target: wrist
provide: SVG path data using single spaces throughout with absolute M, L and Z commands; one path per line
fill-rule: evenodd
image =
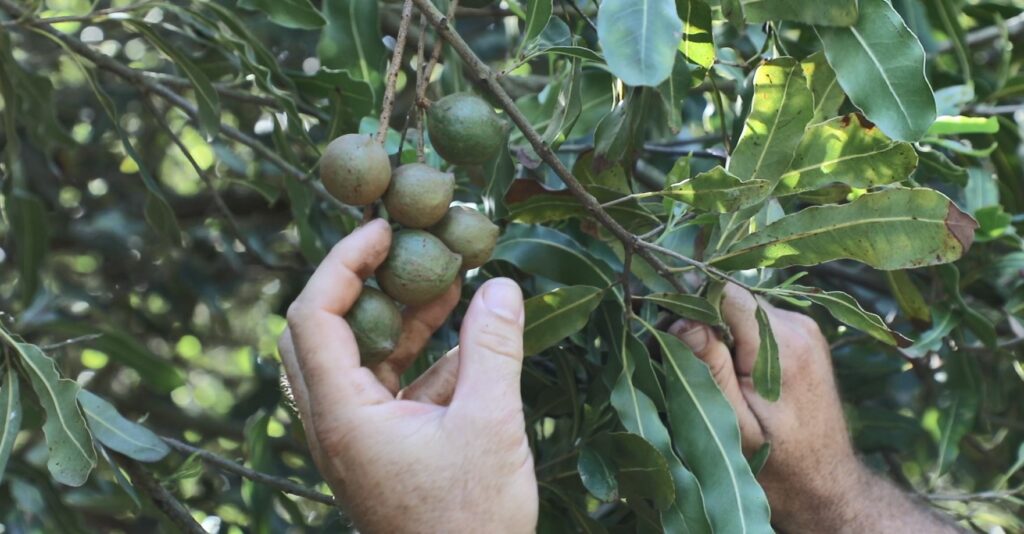
M 872 476 L 866 467 L 854 455 L 827 466 L 823 466 L 798 479 L 791 477 L 772 477 L 767 472 L 763 484 L 772 508 L 772 522 L 787 531 L 798 532 L 842 532 L 860 512 L 859 508 L 865 495 L 869 494 Z

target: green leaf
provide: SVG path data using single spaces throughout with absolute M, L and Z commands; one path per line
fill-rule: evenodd
M 979 134 L 994 134 L 999 132 L 999 123 L 997 117 L 976 117 L 954 116 L 939 116 L 926 133 L 929 135 L 956 135 Z
M 779 177 L 789 166 L 806 126 L 811 118 L 813 105 L 811 93 L 804 78 L 800 64 L 791 58 L 780 58 L 764 62 L 756 71 L 754 77 L 754 93 L 751 112 L 747 118 L 743 131 L 730 159 L 727 170 L 742 180 L 764 179 L 776 184 Z
M 990 320 L 980 313 L 963 298 L 960 286 L 961 279 L 959 269 L 954 265 L 940 265 L 937 269 L 942 280 L 947 293 L 954 300 L 956 308 L 962 316 L 965 324 L 989 349 L 993 350 L 997 348 L 997 333 L 994 325 Z
M 584 247 L 569 237 L 555 230 L 540 226 L 512 224 L 508 226 L 498 243 L 491 259 L 505 261 L 530 274 L 542 276 L 566 285 L 588 285 L 596 287 L 609 287 L 615 283 L 616 276 L 609 266 L 586 251 Z
M 943 341 L 960 323 L 960 317 L 950 309 L 943 307 L 938 307 L 933 309 L 932 314 L 933 322 L 931 328 L 920 335 L 914 344 L 906 349 L 907 353 L 921 358 L 931 352 L 937 351 L 942 348 Z
M 682 109 L 684 100 L 691 82 L 691 77 L 687 63 L 681 56 L 674 63 L 672 73 L 657 89 L 662 101 L 666 120 L 670 130 L 674 133 L 681 131 L 683 124 Z
M 674 486 L 674 497 L 656 504 L 662 512 L 661 517 L 663 528 L 668 532 L 686 532 L 708 534 L 712 532 L 706 512 L 700 487 L 694 475 L 683 465 L 674 448 L 668 430 L 659 415 L 658 409 L 647 395 L 633 384 L 633 375 L 637 359 L 650 357 L 643 343 L 631 334 L 625 332 L 625 338 L 620 355 L 622 359 L 622 371 L 613 388 L 610 400 L 623 425 L 628 431 L 645 439 L 659 451 L 668 463 Z
M 14 258 L 17 262 L 19 277 L 17 285 L 21 294 L 22 303 L 26 306 L 32 302 L 40 286 L 41 274 L 43 270 L 43 264 L 49 248 L 50 238 L 50 221 L 43 203 L 36 195 L 20 189 L 16 189 L 5 197 L 5 209 L 14 243 Z
M 925 54 L 919 42 L 887 0 L 860 0 L 860 16 L 856 25 L 848 28 L 815 28 L 822 40 L 828 61 L 835 71 L 840 84 L 853 103 L 863 111 L 867 117 L 893 139 L 910 142 L 919 140 L 927 131 L 936 117 L 936 107 L 933 92 L 924 72 Z
M 191 82 L 195 90 L 198 107 L 199 126 L 208 139 L 216 135 L 220 128 L 220 102 L 219 95 L 204 71 L 199 68 L 192 60 L 177 47 L 166 41 L 144 22 L 135 20 L 127 20 L 127 24 L 140 33 L 175 64 Z
M 715 59 L 715 46 L 713 38 L 711 7 L 703 0 L 676 0 L 677 12 L 683 23 L 683 38 L 678 49 L 687 60 L 707 70 L 711 67 Z
M 744 15 L 749 23 L 763 23 L 777 20 L 801 22 L 806 24 L 820 26 L 850 26 L 856 23 L 858 19 L 858 11 L 857 0 L 740 0 Z
M 777 342 L 767 314 L 764 309 L 759 305 L 756 312 L 759 336 L 759 347 L 752 374 L 752 379 L 756 390 L 761 397 L 773 403 L 779 399 L 781 391 L 781 367 Z
M 317 53 L 323 65 L 331 69 L 346 70 L 355 78 L 370 83 L 375 90 L 383 85 L 383 69 L 386 59 L 386 50 L 383 44 L 379 21 L 378 2 L 368 1 L 343 1 L 332 0 L 323 3 L 323 13 L 327 22 L 322 31 L 317 49 Z
M 980 403 L 981 387 L 981 378 L 977 363 L 973 356 L 963 351 L 951 351 L 944 358 L 944 368 L 947 374 L 945 402 L 939 413 L 938 424 L 940 431 L 938 447 L 938 456 L 935 476 L 941 475 L 947 471 L 959 455 L 959 443 L 972 429 Z
M 113 361 L 130 368 L 137 372 L 143 384 L 160 393 L 169 393 L 185 383 L 183 373 L 170 362 L 159 357 L 142 343 L 118 328 L 101 324 L 65 321 L 46 324 L 48 333 L 74 338 L 100 334 L 99 336 L 81 341 L 81 345 L 103 352 Z
M 811 287 L 792 285 L 786 288 L 782 293 L 808 300 L 823 307 L 837 320 L 851 327 L 861 331 L 886 344 L 892 346 L 908 347 L 911 341 L 889 328 L 879 316 L 863 309 L 857 300 L 848 294 L 840 291 L 826 291 Z
M 308 0 L 238 0 L 238 6 L 245 9 L 257 9 L 266 13 L 270 20 L 281 26 L 288 28 L 314 30 L 322 27 L 327 23 L 324 18 Z
M 774 193 L 779 196 L 817 189 L 839 182 L 857 188 L 868 188 L 904 180 L 909 177 L 917 166 L 918 158 L 913 146 L 907 143 L 893 141 L 872 124 L 864 122 L 859 114 L 852 114 L 815 125 L 807 129 L 789 168 L 780 179 Z
M 741 448 L 740 434 L 735 414 L 705 365 L 676 337 L 654 329 L 651 325 L 644 323 L 660 347 L 664 363 L 668 395 L 668 417 L 675 447 L 698 480 L 706 504 L 708 516 L 715 532 L 771 532 L 768 503 L 764 493 L 754 476 Z
M 169 446 L 155 434 L 144 426 L 124 418 L 113 405 L 95 394 L 83 389 L 78 392 L 78 400 L 85 415 L 93 435 L 102 444 L 111 449 L 140 462 L 155 462 L 164 458 L 170 451 Z
M 764 200 L 770 192 L 773 183 L 762 179 L 752 179 L 744 181 L 717 165 L 709 171 L 701 173 L 690 179 L 669 186 L 665 194 L 670 198 L 690 205 L 702 210 L 717 213 L 726 213 L 742 209 L 756 204 Z
M 749 462 L 751 469 L 755 476 L 761 471 L 769 458 L 772 448 L 771 441 L 765 441 L 749 459 Z
M 668 507 L 673 495 L 673 481 L 666 460 L 662 454 L 641 436 L 632 433 L 616 432 L 595 438 L 591 451 L 592 455 L 603 459 L 605 467 L 611 469 L 611 481 L 623 496 L 648 498 Z M 584 461 L 583 451 L 581 451 L 580 466 Z M 582 468 L 579 474 L 583 475 Z
M 835 72 L 829 64 L 823 52 L 819 51 L 809 56 L 801 62 L 801 67 L 811 93 L 814 106 L 810 123 L 814 124 L 834 118 L 837 114 L 846 97 L 838 83 Z
M 907 271 L 901 270 L 894 270 L 885 272 L 890 290 L 900 309 L 910 320 L 927 324 L 931 322 L 931 312 L 920 290 L 910 277 Z
M 559 191 L 546 194 L 538 194 L 524 201 L 514 203 L 508 206 L 508 217 L 514 221 L 527 224 L 548 223 L 573 218 L 584 220 L 591 218 L 591 214 L 569 191 Z M 634 198 L 606 207 L 605 211 L 621 224 L 635 232 L 642 233 L 654 228 L 660 224 L 658 217 L 646 209 Z M 589 190 L 599 202 L 618 201 L 621 195 L 599 187 L 593 187 Z
M 709 325 L 716 325 L 722 323 L 717 309 L 713 306 L 706 299 L 693 295 L 670 293 L 656 293 L 643 297 L 643 300 L 656 304 L 683 318 Z
M 8 363 L 3 378 L 3 383 L 0 383 L 0 480 L 1 482 L 17 436 L 20 429 L 23 414 L 19 394 L 19 381 L 17 372 L 11 363 Z
M 839 259 L 852 259 L 882 270 L 905 269 L 952 262 L 960 258 L 972 244 L 977 223 L 942 194 L 930 189 L 890 189 L 863 195 L 850 204 L 815 206 L 784 217 L 734 244 L 726 253 L 712 259 L 710 263 L 717 267 L 732 270 L 771 266 L 815 265 Z
M 567 337 L 583 329 L 586 325 L 592 312 L 596 309 L 604 295 L 604 290 L 587 286 L 571 286 L 557 289 L 542 295 L 530 298 L 525 303 L 524 354 L 534 355 L 556 344 Z
M 553 9 L 552 0 L 527 0 L 527 6 L 525 23 L 525 27 L 523 35 L 523 42 L 527 44 L 540 35 L 551 17 Z
M 600 5 L 597 24 L 598 37 L 611 72 L 629 85 L 654 87 L 662 83 L 671 73 L 681 38 L 682 26 L 673 0 L 604 0 Z
M 915 180 L 921 181 L 931 178 L 937 178 L 943 181 L 962 187 L 966 186 L 968 182 L 968 170 L 955 164 L 943 153 L 933 149 L 919 149 L 918 153 L 919 157 L 919 166 L 914 175 Z
M 56 482 L 75 487 L 83 485 L 97 462 L 96 454 L 92 444 L 92 439 L 77 402 L 79 387 L 74 381 L 61 378 L 53 361 L 34 345 L 15 342 L 3 331 L 7 342 L 17 351 L 23 368 L 30 378 L 32 387 L 46 414 L 43 428 L 49 452 L 47 467 Z
M 577 462 L 577 469 L 584 487 L 596 498 L 604 502 L 610 502 L 618 498 L 618 484 L 613 470 L 612 459 L 607 459 L 591 446 L 587 445 L 581 448 Z M 655 450 L 654 453 L 661 462 L 663 471 L 668 477 L 668 486 L 671 491 L 671 479 L 663 458 Z M 643 442 L 644 446 L 651 447 L 647 443 Z
M 567 135 L 572 129 L 582 110 L 581 95 L 580 97 L 582 76 L 581 62 L 575 60 L 570 62 L 566 77 L 561 80 L 559 91 L 555 97 L 556 101 L 554 111 L 543 134 L 544 143 L 556 148 L 565 140 Z

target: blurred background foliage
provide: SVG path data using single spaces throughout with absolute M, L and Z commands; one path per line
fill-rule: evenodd
M 302 487 L 327 493 L 306 451 L 300 424 L 281 391 L 276 339 L 284 327 L 283 311 L 330 246 L 359 223 L 360 213 L 331 199 L 317 183 L 315 163 L 325 142 L 344 132 L 376 132 L 385 68 L 400 20 L 401 2 L 360 0 L 206 0 L 178 1 L 0 0 L 0 68 L 3 222 L 0 228 L 0 320 L 4 328 L 45 351 L 64 375 L 111 402 L 125 417 L 175 440 L 172 453 L 145 467 L 209 532 L 336 531 L 347 523 L 330 505 L 285 493 L 198 458 L 183 442 Z M 924 48 L 940 115 L 982 117 L 980 130 L 931 134 L 914 146 L 921 161 L 909 183 L 937 187 L 981 223 L 973 250 L 955 266 L 882 273 L 845 260 L 815 267 L 741 273 L 751 283 L 778 283 L 806 269 L 805 284 L 849 293 L 917 343 L 908 348 L 886 347 L 810 308 L 830 340 L 855 442 L 872 466 L 978 531 L 1022 532 L 1024 441 L 1024 253 L 1018 233 L 1024 211 L 1024 174 L 1019 126 L 1024 114 L 1021 4 L 1012 0 L 892 0 Z M 596 44 L 596 1 L 559 0 L 540 27 L 526 22 L 535 2 L 508 1 L 489 9 L 460 8 L 455 25 L 476 52 L 502 74 L 500 82 L 569 167 L 597 152 L 625 174 L 594 177 L 629 191 L 659 190 L 681 156 L 698 172 L 726 160 L 722 133 L 737 139 L 750 110 L 754 71 L 764 55 L 810 56 L 820 45 L 814 31 L 797 23 L 735 24 L 714 1 L 712 69 L 692 63 L 679 74 L 689 88 L 668 104 L 622 86 L 608 70 L 585 61 Z M 606 369 L 607 354 L 592 342 L 606 333 L 596 317 L 582 332 L 527 362 L 524 392 L 542 489 L 544 532 L 659 529 L 655 508 L 637 498 L 624 505 L 589 483 L 579 444 L 616 429 L 608 399 L 615 375 Z M 75 487 L 59 483 L 48 473 L 43 411 L 25 379 L 20 390 L 22 422 L 0 486 L 0 523 L 10 532 L 68 532 L 178 530 L 140 495 L 137 465 L 101 451 L 88 482 Z M 495 221 L 549 224 L 610 271 L 621 267 L 623 252 L 576 207 L 529 205 L 537 195 L 555 196 L 564 186 L 516 131 L 502 157 L 486 168 L 457 169 L 457 200 L 482 207 Z M 401 161 L 415 161 L 414 52 L 422 39 L 429 53 L 437 36 L 414 17 L 387 148 Z M 524 258 L 510 252 L 467 278 L 466 297 L 489 276 L 515 276 L 532 296 L 566 285 L 552 252 L 537 248 Z M 446 47 L 428 95 L 480 89 L 451 49 Z M 413 377 L 456 342 L 458 312 L 408 376 Z M 703 235 L 695 224 L 668 236 L 662 244 L 693 256 Z M 805 205 L 846 199 L 848 188 L 798 200 Z M 634 274 L 652 291 L 671 290 L 642 266 Z M 573 124 L 547 127 L 564 115 L 568 101 L 580 106 Z M 664 213 L 651 223 L 629 219 L 631 231 L 646 232 Z M 15 344 L 8 344 L 5 368 L 13 374 Z M 129 462 L 130 485 L 113 465 Z M 637 313 L 654 322 L 658 311 L 647 306 Z M 619 314 L 605 302 L 597 316 Z M 428 162 L 444 164 L 427 146 Z

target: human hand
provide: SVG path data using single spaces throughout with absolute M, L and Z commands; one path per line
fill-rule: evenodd
M 524 310 L 520 288 L 507 278 L 487 281 L 473 298 L 462 325 L 459 345 L 407 388 L 398 392 L 399 378 L 458 301 L 458 283 L 436 302 L 404 312 L 403 334 L 397 350 L 373 370 L 361 366 L 355 339 L 343 317 L 359 295 L 364 281 L 387 256 L 392 232 L 384 221 L 376 220 L 353 232 L 332 249 L 288 311 L 288 328 L 278 344 L 317 467 L 359 529 L 365 532 L 532 532 L 537 523 L 538 495 L 531 451 L 527 440 L 520 391 L 523 345 Z
M 782 394 L 777 402 L 766 401 L 756 393 L 751 379 L 760 340 L 755 314 L 758 303 L 750 293 L 731 283 L 726 289 L 722 305 L 723 317 L 735 339 L 735 347 L 731 351 L 708 326 L 686 321 L 678 321 L 670 329 L 707 364 L 714 378 L 736 412 L 745 451 L 750 455 L 768 440 L 772 447 L 767 462 L 757 477 L 765 491 L 772 509 L 773 524 L 787 532 L 957 532 L 954 526 L 880 477 L 873 475 L 856 457 L 845 422 L 831 363 L 830 349 L 816 322 L 804 315 L 779 309 L 761 300 L 778 344 L 782 374 Z
M 795 531 L 806 531 L 810 525 L 801 525 L 802 514 L 807 511 L 808 504 L 827 505 L 842 500 L 849 489 L 846 483 L 858 478 L 862 469 L 850 442 L 833 374 L 828 344 L 814 321 L 805 315 L 776 308 L 762 301 L 778 343 L 782 373 L 782 395 L 778 401 L 770 402 L 760 397 L 754 388 L 751 376 L 757 356 L 759 341 L 758 325 L 755 316 L 757 303 L 748 291 L 731 284 L 726 288 L 721 307 L 724 319 L 736 341 L 732 352 L 708 326 L 686 321 L 678 321 L 670 329 L 707 364 L 714 378 L 736 412 L 745 452 L 751 454 L 767 441 L 771 441 L 771 453 L 758 477 L 770 501 L 774 521 Z

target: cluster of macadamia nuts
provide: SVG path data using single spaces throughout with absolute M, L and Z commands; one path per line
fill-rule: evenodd
M 395 302 L 409 306 L 423 305 L 443 295 L 454 282 L 459 272 L 480 267 L 491 257 L 500 229 L 483 214 L 472 208 L 452 205 L 455 188 L 454 175 L 421 163 L 404 164 L 393 170 L 386 149 L 370 135 L 346 134 L 332 141 L 325 149 L 320 164 L 321 181 L 328 192 L 343 203 L 359 206 L 382 200 L 390 219 L 402 227 L 394 233 L 388 256 L 374 275 L 380 290 L 367 286 L 346 317 L 358 343 L 363 366 L 371 366 L 385 359 L 396 349 L 402 330 L 402 315 Z M 473 166 L 495 158 L 505 139 L 505 125 L 487 102 L 472 94 L 458 93 L 443 98 L 431 105 L 428 115 L 428 129 L 432 145 L 439 155 L 452 164 Z

